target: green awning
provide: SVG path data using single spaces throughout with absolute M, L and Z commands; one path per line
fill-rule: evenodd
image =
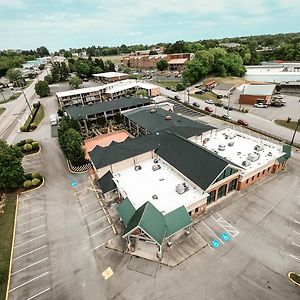
M 134 215 L 136 211 L 134 207 L 128 198 L 126 197 L 116 208 L 121 219 L 125 226 L 127 226 L 133 215 Z
M 285 153 L 286 159 L 289 159 L 291 156 L 291 145 L 286 144 L 284 145 L 283 146 L 283 152 Z

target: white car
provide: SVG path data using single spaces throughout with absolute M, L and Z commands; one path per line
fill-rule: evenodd
M 214 101 L 209 99 L 204 101 L 209 104 L 214 104 Z
M 254 107 L 259 108 L 266 108 L 269 106 L 267 104 L 261 103 L 258 103 L 254 104 Z
M 226 120 L 231 120 L 232 118 L 232 117 L 226 114 L 224 114 L 223 113 L 222 118 Z

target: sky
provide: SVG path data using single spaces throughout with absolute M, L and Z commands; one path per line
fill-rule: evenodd
M 115 46 L 123 44 L 155 44 L 161 42 L 174 42 L 178 40 L 192 41 L 205 39 L 264 34 L 269 34 L 292 32 L 300 32 L 300 5 L 299 0 L 0 0 L 0 49 L 35 49 L 40 46 L 44 45 L 51 51 L 63 49 L 86 47 L 94 45 L 99 46 Z

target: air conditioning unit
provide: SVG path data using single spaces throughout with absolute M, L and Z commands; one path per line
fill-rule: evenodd
M 247 158 L 249 161 L 253 162 L 257 161 L 260 157 L 261 156 L 257 153 L 250 153 Z
M 189 190 L 189 187 L 184 183 L 180 183 L 182 184 L 178 184 L 176 187 L 176 192 L 181 195 L 182 194 Z
M 153 160 L 156 165 L 158 163 L 158 159 L 155 159 Z
M 225 149 L 225 145 L 224 144 L 220 144 L 218 147 L 219 152 L 220 151 L 224 151 Z
M 134 167 L 135 171 L 138 171 L 142 169 L 143 168 L 139 165 L 137 165 Z
M 158 198 L 158 197 L 155 193 L 153 196 L 152 194 L 152 199 L 157 200 Z
M 273 155 L 272 152 L 268 152 L 268 156 L 272 156 Z
M 251 165 L 251 162 L 248 160 L 244 161 L 243 160 L 242 165 L 245 167 L 247 167 Z
M 228 146 L 231 147 L 233 146 L 235 142 L 233 141 L 232 141 L 228 143 Z
M 260 151 L 264 150 L 265 146 L 263 144 L 259 144 L 255 146 L 254 149 L 254 150 L 259 151 Z
M 154 165 L 153 164 L 152 169 L 153 171 L 157 171 L 157 170 L 161 169 L 161 166 L 158 164 Z

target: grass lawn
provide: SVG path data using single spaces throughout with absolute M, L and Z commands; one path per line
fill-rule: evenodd
M 228 77 L 210 77 L 205 80 L 206 81 L 204 82 L 213 80 L 215 81 L 219 84 L 223 83 L 228 84 L 234 84 L 239 85 L 249 83 L 248 81 L 243 78 L 238 77 L 234 77 L 230 76 Z
M 281 126 L 292 129 L 293 130 L 295 130 L 297 125 L 297 121 L 290 121 L 288 124 L 286 120 L 275 120 L 275 123 Z M 297 131 L 300 131 L 300 126 L 299 124 Z
M 7 109 L 3 107 L 2 107 L 0 107 L 0 115 Z
M 154 80 L 153 83 L 155 84 L 162 85 L 160 86 L 167 87 L 171 87 L 169 88 L 173 87 L 176 88 L 177 84 L 181 82 L 179 81 L 161 81 L 157 80 L 156 83 Z
M 199 94 L 192 94 L 193 97 L 203 100 L 211 100 L 209 99 L 216 101 L 220 100 L 218 98 L 217 100 L 217 95 L 211 92 L 205 92 L 205 93 L 201 95 Z
M 104 61 L 110 60 L 115 64 L 120 64 L 121 62 L 121 60 L 124 55 L 114 55 L 110 56 L 106 56 L 94 57 L 95 58 L 100 58 Z
M 21 92 L 17 92 L 13 94 L 7 101 L 7 102 L 15 100 L 22 94 Z
M 4 213 L 0 213 L 0 239 L 1 243 L 0 252 L 0 299 L 5 299 L 6 290 L 8 277 L 9 266 L 10 262 L 10 258 L 13 234 L 14 222 L 16 202 L 16 193 L 6 194 L 5 201 L 6 205 L 4 207 Z
M 30 80 L 26 81 L 26 83 L 24 87 L 22 88 L 27 88 L 33 81 L 34 80 Z
M 41 104 L 35 117 L 33 121 L 34 124 L 35 122 L 37 126 L 38 126 L 44 117 L 44 109 L 42 105 L 43 104 Z M 25 126 L 27 127 L 31 120 L 31 116 L 30 114 L 26 121 L 24 125 Z

